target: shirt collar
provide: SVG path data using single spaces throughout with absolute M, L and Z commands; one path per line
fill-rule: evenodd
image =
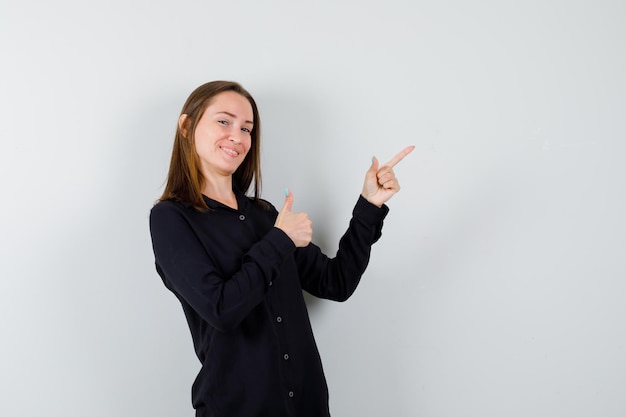
M 249 198 L 243 193 L 237 190 L 233 190 L 237 199 L 238 209 L 239 212 L 243 212 L 249 202 Z M 233 210 L 233 209 L 217 201 L 210 198 L 203 194 L 202 196 L 204 200 L 208 207 L 212 210 L 220 208 L 224 208 L 229 210 Z

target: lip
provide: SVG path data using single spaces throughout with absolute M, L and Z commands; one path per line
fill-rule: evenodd
M 230 147 L 220 146 L 220 148 L 223 152 L 223 153 L 232 158 L 235 158 L 239 156 L 241 154 L 238 151 Z

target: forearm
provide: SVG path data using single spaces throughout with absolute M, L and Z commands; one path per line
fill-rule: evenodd
M 384 206 L 379 208 L 366 201 L 363 197 L 359 197 L 347 230 L 340 240 L 336 256 L 332 259 L 327 258 L 316 246 L 297 252 L 296 256 L 301 277 L 302 286 L 308 292 L 318 297 L 341 301 L 346 300 L 355 290 L 369 262 L 371 247 L 381 236 L 383 220 L 388 212 L 388 208 Z
M 151 216 L 151 229 L 156 263 L 158 271 L 167 287 L 196 311 L 199 316 L 213 327 L 221 331 L 228 331 L 237 326 L 264 297 L 270 284 L 279 274 L 281 266 L 286 258 L 292 256 L 295 249 L 293 242 L 280 229 L 272 228 L 258 241 L 254 242 L 249 248 L 235 250 L 231 245 L 208 245 L 200 242 L 196 234 L 182 218 L 173 213 L 156 213 Z

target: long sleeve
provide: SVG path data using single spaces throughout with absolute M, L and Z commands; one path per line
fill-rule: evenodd
M 337 256 L 330 260 L 314 244 L 298 249 L 284 232 L 274 227 L 277 211 L 268 204 L 262 204 L 238 193 L 238 211 L 208 199 L 209 211 L 199 212 L 184 203 L 167 201 L 157 204 L 151 211 L 150 224 L 157 271 L 164 283 L 180 301 L 190 328 L 195 349 L 202 366 L 192 388 L 192 400 L 197 416 L 215 416 L 246 417 L 252 415 L 266 415 L 276 417 L 329 417 L 328 389 L 311 326 L 302 289 L 318 296 L 338 300 L 346 299 L 355 289 L 368 262 L 371 245 L 379 238 L 386 207 L 378 208 L 361 198 L 356 204 L 348 230 L 341 240 Z
M 236 327 L 264 297 L 270 284 L 279 274 L 280 266 L 286 258 L 292 255 L 295 248 L 292 241 L 279 229 L 268 227 L 257 242 L 248 247 L 238 247 L 237 242 L 237 232 L 244 222 L 238 213 L 198 213 L 170 202 L 164 202 L 154 207 L 151 211 L 150 226 L 157 269 L 167 287 L 186 302 L 205 321 L 217 330 L 226 332 Z M 206 222 L 206 231 L 201 220 L 203 215 L 221 216 L 217 221 Z M 214 240 L 198 236 L 201 234 L 213 236 Z
M 352 217 L 347 230 L 340 240 L 336 256 L 331 259 L 324 255 L 317 246 L 313 245 L 298 249 L 295 256 L 299 271 L 302 288 L 314 296 L 339 301 L 343 301 L 350 297 L 356 289 L 368 264 L 372 245 L 380 238 L 384 219 L 388 212 L 387 205 L 379 208 L 371 204 L 360 196 L 353 210 Z

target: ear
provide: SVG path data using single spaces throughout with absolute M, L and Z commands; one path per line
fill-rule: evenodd
M 186 114 L 181 114 L 181 115 L 178 122 L 179 128 L 182 134 L 185 139 L 187 137 L 188 127 L 188 115 Z

